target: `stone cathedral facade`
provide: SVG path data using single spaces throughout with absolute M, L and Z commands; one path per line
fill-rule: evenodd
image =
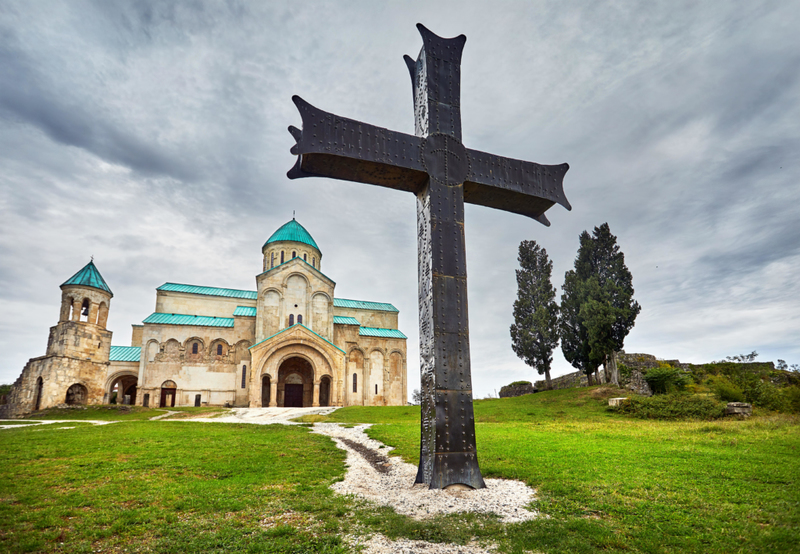
M 112 346 L 112 332 L 105 328 L 113 294 L 92 261 L 62 285 L 62 302 L 58 324 L 51 328 L 46 354 L 30 360 L 13 386 L 6 405 L 0 407 L 0 416 L 16 416 L 64 404 L 100 404 L 114 402 L 154 407 L 192 406 L 291 407 L 366 405 L 405 405 L 407 380 L 406 336 L 398 330 L 398 310 L 389 303 L 335 298 L 335 282 L 321 271 L 322 252 L 306 229 L 293 219 L 278 229 L 262 247 L 263 271 L 255 277 L 255 291 L 171 283 L 157 287 L 155 312 L 133 327 L 131 346 Z

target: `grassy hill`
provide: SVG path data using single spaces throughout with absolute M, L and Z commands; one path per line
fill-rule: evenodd
M 479 461 L 485 476 L 520 479 L 539 490 L 535 508 L 548 516 L 524 524 L 502 525 L 493 517 L 469 515 L 448 516 L 421 522 L 332 493 L 327 487 L 344 474 L 343 455 L 328 439 L 300 427 L 211 424 L 146 420 L 147 411 L 125 415 L 126 420 L 99 428 L 82 422 L 36 427 L 15 426 L 0 433 L 0 551 L 257 552 L 346 552 L 341 533 L 359 531 L 462 544 L 474 540 L 498 544 L 501 552 L 796 552 L 800 543 L 800 418 L 764 413 L 746 421 L 690 421 L 668 422 L 630 419 L 606 410 L 606 397 L 615 391 L 594 388 L 554 391 L 515 398 L 475 401 Z M 350 408 L 339 409 L 326 419 L 343 423 L 375 423 L 369 435 L 397 448 L 393 453 L 416 464 L 419 446 L 419 408 Z

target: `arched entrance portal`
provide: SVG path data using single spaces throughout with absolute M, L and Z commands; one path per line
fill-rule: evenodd
M 67 389 L 65 401 L 67 405 L 84 405 L 87 403 L 88 395 L 87 389 L 84 385 L 75 383 Z
M 287 407 L 312 407 L 313 393 L 314 370 L 310 362 L 304 358 L 292 357 L 284 361 L 280 366 L 278 373 L 278 406 Z

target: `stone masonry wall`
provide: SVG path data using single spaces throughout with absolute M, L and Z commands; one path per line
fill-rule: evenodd
M 620 371 L 620 386 L 638 394 L 650 396 L 652 392 L 643 377 L 648 369 L 658 367 L 662 364 L 666 364 L 688 370 L 688 364 L 683 364 L 678 359 L 666 360 L 660 360 L 653 355 L 641 353 L 627 353 L 620 351 L 615 354 L 617 365 Z M 588 378 L 581 372 L 575 372 L 552 379 L 553 389 L 561 389 L 588 386 Z M 546 381 L 542 380 L 534 383 L 537 391 L 546 390 Z M 607 383 L 605 370 L 599 370 L 600 383 Z M 619 366 L 625 366 L 628 371 Z
M 41 376 L 43 383 L 39 405 L 40 410 L 65 404 L 67 390 L 74 384 L 84 385 L 87 391 L 86 404 L 101 404 L 104 399 L 103 387 L 109 364 L 56 356 L 45 356 L 29 360 L 13 386 L 4 410 L 0 411 L 1 417 L 20 417 L 34 411 L 38 389 L 38 380 Z
M 556 390 L 569 388 L 584 387 L 588 386 L 588 381 L 587 376 L 583 373 L 578 371 L 564 375 L 559 377 L 551 378 L 552 386 L 553 390 Z M 547 384 L 546 380 L 542 380 L 534 382 L 534 388 L 538 391 L 547 390 Z M 598 372 L 602 383 L 606 382 L 605 375 L 605 371 L 601 369 Z
M 536 392 L 533 385 L 529 382 L 519 382 L 519 383 L 507 385 L 502 387 L 499 393 L 499 398 L 515 397 Z

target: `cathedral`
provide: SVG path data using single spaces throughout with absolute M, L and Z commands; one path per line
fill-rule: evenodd
M 322 254 L 315 240 L 294 218 L 274 232 L 262 247 L 263 271 L 255 277 L 256 291 L 172 283 L 165 283 L 156 289 L 155 311 L 132 327 L 131 346 L 112 346 L 112 332 L 106 328 L 113 293 L 92 261 L 61 285 L 62 297 L 59 321 L 50 331 L 46 355 L 29 360 L 13 387 L 0 416 L 18 416 L 42 409 L 62 405 L 119 403 L 153 407 L 198 406 L 263 407 L 371 406 L 406 405 L 406 337 L 398 328 L 398 310 L 390 303 L 335 298 L 335 282 L 322 272 Z

